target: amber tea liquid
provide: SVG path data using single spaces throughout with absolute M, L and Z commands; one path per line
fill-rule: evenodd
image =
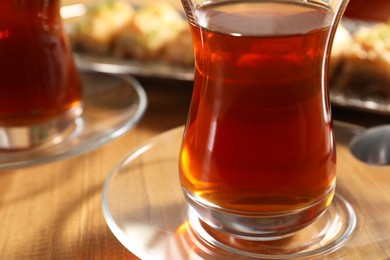
M 39 124 L 50 120 L 75 109 L 80 106 L 81 92 L 79 77 L 75 67 L 59 13 L 59 0 L 30 0 L 26 1 L 16 0 L 2 0 L 0 4 L 0 120 L 0 126 L 19 126 Z
M 218 214 L 232 214 L 233 218 L 226 217 L 231 223 L 238 216 L 263 217 L 304 213 L 292 229 L 300 228 L 311 222 L 324 211 L 331 201 L 334 193 L 336 156 L 334 146 L 325 72 L 328 54 L 325 50 L 329 42 L 328 38 L 332 16 L 329 10 L 319 5 L 295 4 L 276 1 L 262 2 L 229 2 L 225 4 L 203 6 L 197 12 L 197 25 L 190 22 L 196 59 L 196 67 L 193 97 L 182 146 L 180 164 L 180 179 L 189 203 L 204 216 L 204 220 L 216 226 L 223 226 L 223 217 L 218 220 Z M 207 207 L 216 214 L 204 214 Z M 254 228 L 263 229 L 258 222 Z

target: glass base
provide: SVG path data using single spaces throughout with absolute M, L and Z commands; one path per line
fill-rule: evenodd
M 286 212 L 279 212 L 264 214 L 255 214 L 252 212 L 251 216 L 248 212 L 232 211 L 226 210 L 203 200 L 195 195 L 190 193 L 183 187 L 184 195 L 190 206 L 203 221 L 212 228 L 221 231 L 227 235 L 230 234 L 231 237 L 240 238 L 244 240 L 261 241 L 279 240 L 291 236 L 298 231 L 313 223 L 326 209 L 329 199 L 334 197 L 334 185 L 326 194 L 314 203 L 298 210 Z M 313 212 L 319 212 L 319 215 L 314 215 Z
M 22 150 L 35 148 L 50 145 L 57 144 L 66 139 L 68 139 L 80 132 L 80 126 L 78 118 L 82 112 L 82 107 L 78 106 L 65 114 L 57 118 L 47 122 L 35 125 L 23 126 L 18 126 L 0 127 L 0 149 L 5 150 Z
M 209 246 L 209 250 L 203 250 L 201 257 L 208 259 L 208 256 L 231 255 L 239 256 L 244 259 L 248 258 L 267 259 L 286 259 L 312 257 L 325 255 L 338 249 L 345 243 L 352 233 L 356 225 L 356 215 L 350 204 L 337 193 L 329 209 L 312 224 L 290 236 L 276 240 L 268 241 L 260 241 L 246 240 L 212 228 L 200 219 L 195 210 L 189 207 L 189 219 L 190 225 L 187 231 L 192 237 L 190 241 L 187 241 L 188 245 L 193 244 L 196 239 L 198 244 L 205 244 L 201 247 Z
M 183 126 L 156 137 L 133 151 L 121 162 L 116 166 L 109 176 L 104 186 L 102 203 L 104 216 L 109 227 L 118 240 L 129 250 L 141 259 L 281 259 L 310 258 L 327 255 L 328 259 L 332 259 L 330 253 L 342 247 L 351 236 L 356 226 L 357 219 L 355 212 L 350 204 L 336 192 L 334 199 L 327 211 L 313 223 L 307 227 L 286 238 L 270 241 L 259 241 L 247 240 L 213 229 L 200 220 L 196 212 L 187 204 L 179 181 L 178 170 L 179 151 L 183 132 Z

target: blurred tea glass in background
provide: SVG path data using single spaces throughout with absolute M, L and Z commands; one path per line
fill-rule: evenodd
M 82 113 L 82 95 L 79 77 L 61 20 L 59 0 L 3 0 L 0 4 L 0 140 L 0 149 L 12 150 L 17 149 L 28 149 L 59 140 L 71 130 L 74 120 Z
M 180 161 L 180 177 L 185 196 L 190 205 L 190 213 L 196 215 L 205 230 L 213 230 L 248 240 L 274 240 L 289 236 L 312 223 L 325 212 L 331 203 L 335 192 L 336 176 L 336 157 L 328 92 L 327 74 L 330 50 L 336 28 L 349 1 L 339 0 L 327 1 L 323 0 L 303 1 L 290 0 L 270 1 L 228 1 L 216 0 L 206 1 L 182 0 L 192 34 L 196 61 L 194 88 L 188 121 L 185 128 Z

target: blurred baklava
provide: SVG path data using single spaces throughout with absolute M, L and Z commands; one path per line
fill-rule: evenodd
M 137 10 L 132 19 L 120 32 L 118 32 L 115 41 L 113 51 L 118 57 L 128 57 L 143 60 L 148 60 L 159 59 L 161 56 L 165 46 L 173 41 L 185 29 L 187 29 L 187 24 L 183 17 L 179 14 L 177 10 L 170 5 L 164 2 L 154 2 L 143 6 Z
M 332 81 L 333 77 L 337 76 L 339 71 L 342 66 L 343 62 L 345 58 L 345 54 L 348 49 L 350 46 L 352 41 L 352 37 L 349 31 L 340 23 L 336 31 L 336 33 L 333 42 L 331 53 L 329 68 L 329 76 Z
M 339 88 L 345 93 L 352 93 L 361 96 L 367 96 L 390 97 L 390 22 L 386 24 L 386 23 L 377 24 L 371 27 L 362 27 L 354 34 L 353 41 L 346 55 L 342 72 L 340 75 L 337 83 Z
M 134 7 L 127 1 L 123 0 L 113 0 L 109 1 L 103 1 L 89 8 L 86 14 L 81 21 L 75 24 L 70 33 L 70 39 L 74 48 L 80 50 L 86 50 L 95 53 L 104 54 L 108 53 L 118 32 L 131 21 L 135 11 Z

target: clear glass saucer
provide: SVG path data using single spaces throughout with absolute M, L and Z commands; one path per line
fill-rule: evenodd
M 103 189 L 102 207 L 105 219 L 109 227 L 118 240 L 130 251 L 141 259 L 288 259 L 307 258 L 314 259 L 327 255 L 328 259 L 332 259 L 332 253 L 343 246 L 351 236 L 356 226 L 357 221 L 355 212 L 350 204 L 336 192 L 334 200 L 329 209 L 313 224 L 288 238 L 275 241 L 246 241 L 224 234 L 215 234 L 205 227 L 194 212 L 188 206 L 183 195 L 178 176 L 178 163 L 183 127 L 179 127 L 157 136 L 128 154 L 113 170 L 107 179 Z
M 0 151 L 0 170 L 10 169 L 35 165 L 50 162 L 75 156 L 95 149 L 124 134 L 138 123 L 145 111 L 147 106 L 147 97 L 145 92 L 137 80 L 129 76 L 118 76 L 104 73 L 80 71 L 80 75 L 84 92 L 83 101 L 83 112 L 81 117 L 77 119 L 66 137 L 56 142 L 54 140 L 52 145 L 48 145 L 29 150 L 7 151 Z

